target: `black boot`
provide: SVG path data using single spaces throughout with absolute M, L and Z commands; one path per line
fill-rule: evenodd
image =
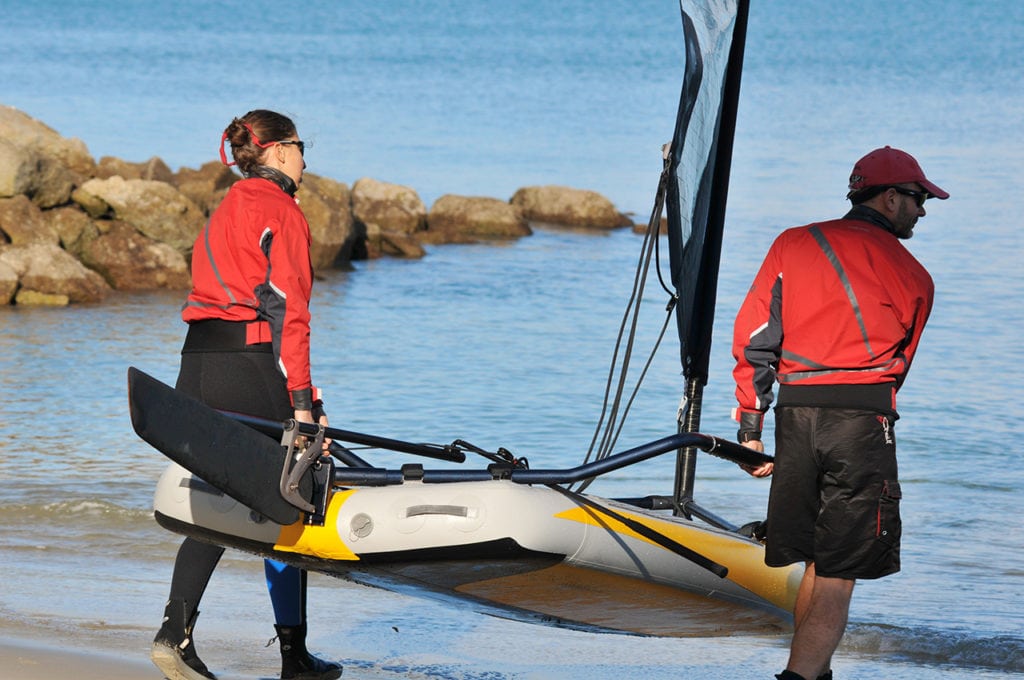
M 788 669 L 779 674 L 776 674 L 775 678 L 778 680 L 805 680 L 802 676 Z
M 282 662 L 281 680 L 335 680 L 342 675 L 342 664 L 322 660 L 310 654 L 306 649 L 305 642 L 307 628 L 305 623 L 295 626 L 275 626 L 280 643 Z
M 163 623 L 154 640 L 151 650 L 151 659 L 169 680 L 216 680 L 216 676 L 212 674 L 198 656 L 192 638 L 192 632 L 199 612 L 195 611 L 186 622 L 186 602 L 181 599 L 171 599 L 166 605 Z

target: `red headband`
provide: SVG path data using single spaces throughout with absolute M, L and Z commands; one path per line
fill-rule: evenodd
M 250 134 L 251 141 L 259 148 L 267 148 L 277 142 L 262 143 L 257 136 L 250 124 L 246 123 L 242 123 L 243 127 L 247 129 Z M 220 142 L 220 157 L 223 164 L 230 167 L 236 164 L 234 161 L 230 162 L 228 160 L 224 148 L 224 144 L 228 137 L 228 133 L 225 129 Z

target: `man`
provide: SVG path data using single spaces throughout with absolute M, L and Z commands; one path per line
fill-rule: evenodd
M 949 194 L 928 180 L 915 159 L 905 152 L 887 146 L 871 152 L 857 162 L 850 177 L 848 198 L 854 207 L 841 219 L 788 229 L 774 241 L 736 318 L 733 347 L 740 443 L 762 452 L 762 422 L 778 381 L 775 462 L 747 470 L 756 477 L 773 474 L 766 526 L 766 564 L 776 567 L 803 561 L 806 565 L 794 612 L 794 632 L 787 669 L 775 677 L 781 680 L 831 678 L 830 659 L 844 633 L 855 579 L 875 579 L 899 571 L 900 522 L 894 422 L 898 418 L 895 396 L 907 374 L 932 306 L 934 287 L 931 277 L 898 240 L 911 238 L 927 198 L 947 199 Z

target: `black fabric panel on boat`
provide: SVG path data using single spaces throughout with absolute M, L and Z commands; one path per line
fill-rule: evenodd
M 389 562 L 402 563 L 412 561 L 451 561 L 522 557 L 529 556 L 547 557 L 561 562 L 565 556 L 533 551 L 523 548 L 512 537 L 482 542 L 405 551 L 360 555 L 361 561 L 377 565 Z

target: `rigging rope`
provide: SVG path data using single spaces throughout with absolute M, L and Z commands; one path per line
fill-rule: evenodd
M 653 207 L 643 241 L 634 279 L 633 288 L 624 313 L 610 364 L 602 408 L 595 431 L 583 463 L 606 458 L 612 453 L 642 383 L 664 337 L 676 305 L 677 295 L 666 285 L 659 266 L 660 262 L 659 238 L 661 221 L 669 176 L 670 156 L 663 152 L 664 163 Z M 651 351 L 624 407 L 622 406 L 639 320 L 640 309 L 652 260 L 661 285 L 670 298 L 666 308 L 667 315 Z M 592 482 L 593 478 L 581 482 L 576 492 L 582 492 Z M 622 357 L 620 366 L 619 360 L 620 351 Z

